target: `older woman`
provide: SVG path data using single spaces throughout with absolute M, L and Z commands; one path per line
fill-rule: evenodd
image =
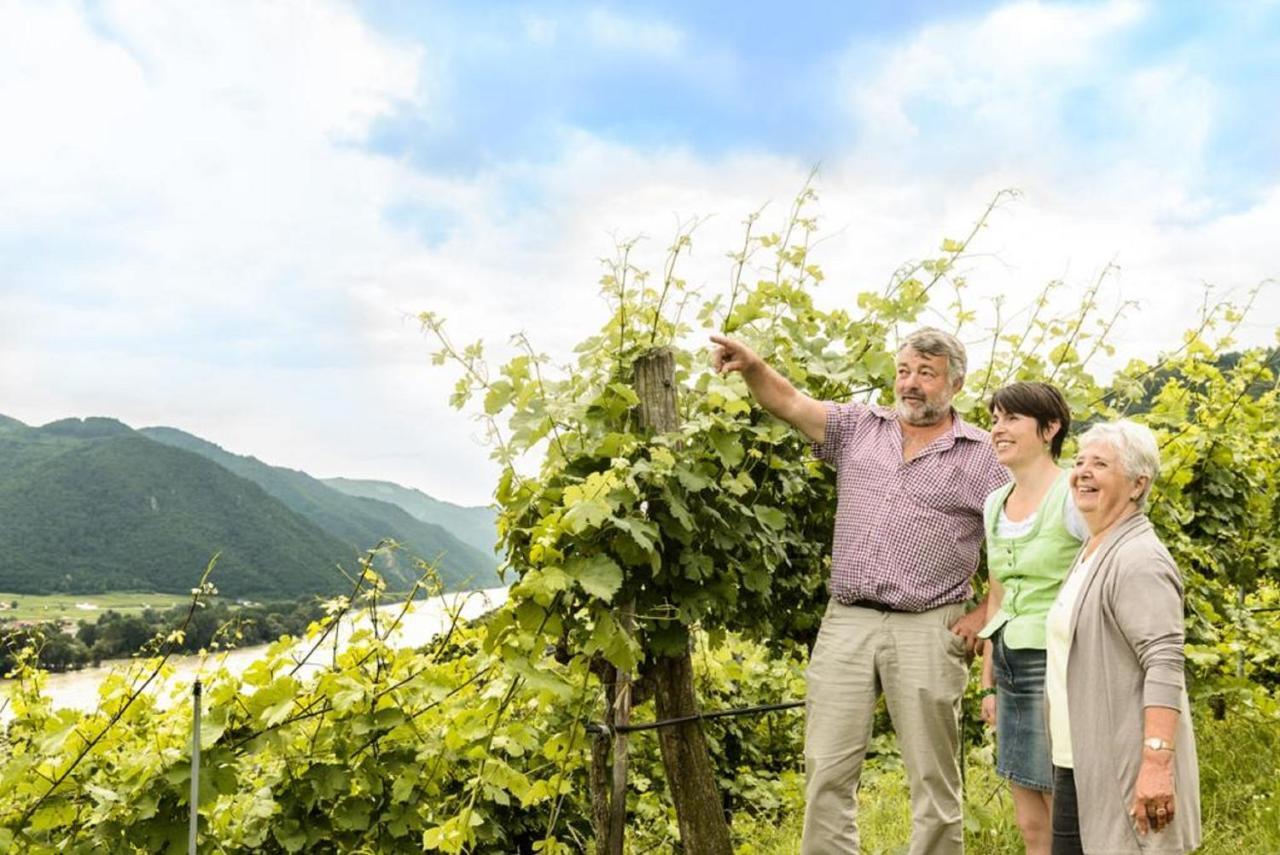
M 1055 780 L 1052 823 L 1054 855 L 1073 853 L 1188 852 L 1200 844 L 1198 768 L 1184 677 L 1184 638 L 1181 574 L 1142 510 L 1159 468 L 1159 451 L 1150 430 L 1129 420 L 1094 426 L 1083 435 L 1070 479 L 1073 496 L 1091 534 L 1047 615 L 1046 689 Z

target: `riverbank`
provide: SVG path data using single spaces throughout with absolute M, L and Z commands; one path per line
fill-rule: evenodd
M 414 602 L 388 641 L 396 647 L 415 647 L 423 645 L 448 628 L 455 615 L 462 619 L 474 619 L 505 603 L 507 588 L 493 588 L 476 591 L 450 593 Z M 238 674 L 262 655 L 268 645 L 263 644 L 203 655 L 170 656 L 166 676 L 156 681 L 150 689 L 162 703 L 171 702 L 175 695 L 181 696 L 196 677 L 224 668 Z M 98 704 L 98 688 L 104 679 L 134 663 L 136 658 L 104 661 L 100 666 L 47 675 L 43 693 L 51 698 L 54 706 L 89 711 Z M 323 667 L 333 656 L 334 643 L 328 641 L 308 659 L 303 660 L 311 645 L 300 641 L 295 647 L 299 660 L 311 670 Z M 361 612 L 342 622 L 336 642 L 340 650 L 353 631 L 370 625 L 369 613 Z M 379 626 L 389 626 L 404 608 L 404 603 L 394 603 L 378 609 Z M 13 680 L 0 680 L 0 723 L 11 719 L 7 701 Z

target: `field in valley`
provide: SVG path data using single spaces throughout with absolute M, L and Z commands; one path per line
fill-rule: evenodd
M 110 609 L 124 614 L 140 613 L 148 608 L 163 609 L 191 601 L 188 595 L 133 592 L 119 592 L 90 595 L 82 594 L 55 594 L 45 595 L 21 594 L 0 592 L 0 620 L 46 620 L 53 621 L 65 619 L 95 621 L 100 614 Z

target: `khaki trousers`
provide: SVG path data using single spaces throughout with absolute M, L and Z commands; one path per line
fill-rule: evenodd
M 969 673 L 962 640 L 948 629 L 965 611 L 963 604 L 948 605 L 920 613 L 896 613 L 842 605 L 831 599 L 823 619 L 807 673 L 805 752 L 806 772 L 806 804 L 802 855 L 833 855 L 860 851 L 856 820 L 856 793 L 872 727 L 877 696 L 883 691 L 908 778 L 912 809 L 911 855 L 960 855 L 963 851 L 962 801 L 959 759 L 960 701 Z

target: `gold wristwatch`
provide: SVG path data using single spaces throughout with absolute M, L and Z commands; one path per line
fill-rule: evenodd
M 1174 748 L 1173 744 L 1159 737 L 1148 737 L 1143 740 L 1143 746 L 1154 751 L 1168 751 L 1172 752 Z

